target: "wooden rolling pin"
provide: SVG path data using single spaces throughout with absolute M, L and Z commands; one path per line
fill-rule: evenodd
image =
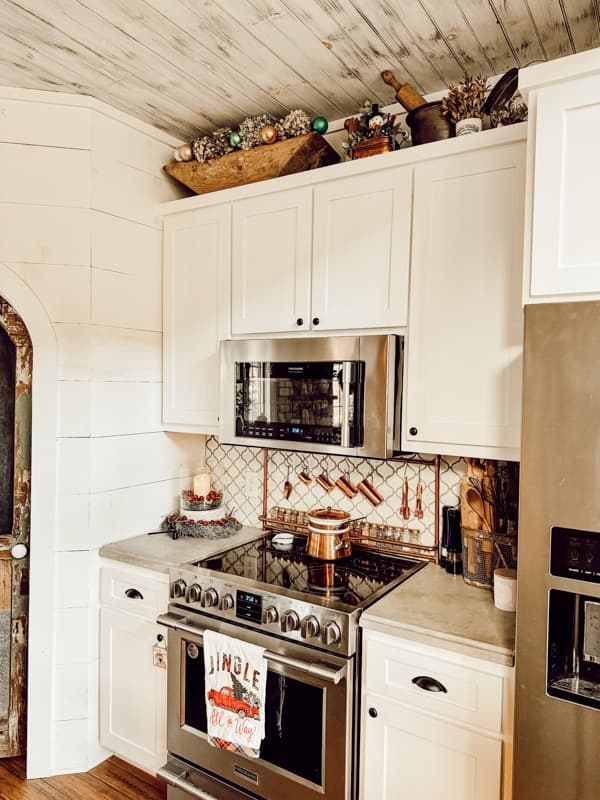
M 381 74 L 383 81 L 395 90 L 395 98 L 407 111 L 411 111 L 427 102 L 414 87 L 407 83 L 401 84 L 395 77 L 393 72 L 389 70 L 384 70 Z

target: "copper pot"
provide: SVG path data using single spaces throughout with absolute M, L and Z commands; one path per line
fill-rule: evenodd
M 335 560 L 350 555 L 352 547 L 349 532 L 350 513 L 330 508 L 313 510 L 307 514 L 308 534 L 306 549 L 307 555 L 321 560 Z
M 328 531 L 330 532 L 311 530 L 309 528 L 306 550 L 307 555 L 314 558 L 329 561 L 346 557 L 350 555 L 352 549 L 352 545 L 350 540 L 348 527 L 340 531 Z

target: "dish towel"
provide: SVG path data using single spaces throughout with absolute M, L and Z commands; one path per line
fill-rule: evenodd
M 205 676 L 208 739 L 212 745 L 256 758 L 260 755 L 260 744 L 265 734 L 265 721 L 264 717 L 267 671 L 265 649 L 213 631 L 204 631 L 204 644 Z

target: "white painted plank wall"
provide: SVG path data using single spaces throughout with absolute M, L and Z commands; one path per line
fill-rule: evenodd
M 59 346 L 59 419 L 57 435 L 57 524 L 55 613 L 54 738 L 54 772 L 86 770 L 104 756 L 97 742 L 98 600 L 98 548 L 105 542 L 155 530 L 166 513 L 175 508 L 181 491 L 204 456 L 204 438 L 161 431 L 161 353 L 162 337 L 161 222 L 155 211 L 159 203 L 182 195 L 160 170 L 170 155 L 172 142 L 164 135 L 90 100 L 48 103 L 48 94 L 0 89 L 0 169 L 4 177 L 0 189 L 0 257 L 34 290 L 54 324 Z

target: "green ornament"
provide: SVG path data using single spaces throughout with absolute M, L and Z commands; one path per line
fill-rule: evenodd
M 239 148 L 241 144 L 241 136 L 239 131 L 231 131 L 229 138 L 230 145 L 234 148 Z
M 326 118 L 322 116 L 316 116 L 312 121 L 311 126 L 312 130 L 318 133 L 323 134 L 327 131 L 328 127 L 328 122 Z

